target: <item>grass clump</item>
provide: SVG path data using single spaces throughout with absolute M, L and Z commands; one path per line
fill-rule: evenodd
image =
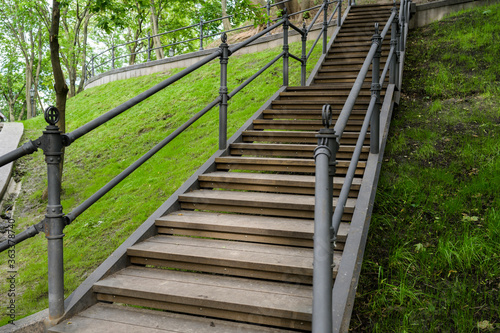
M 218 149 L 218 108 L 215 107 L 130 176 L 101 199 L 64 230 L 65 290 L 66 297 L 180 186 Z M 219 62 L 215 60 L 83 137 L 66 149 L 63 182 L 62 205 L 67 214 L 219 95 Z M 168 72 L 119 81 L 86 90 L 68 101 L 66 118 L 68 132 L 73 130 L 144 91 L 181 70 L 175 69 Z M 16 246 L 16 268 L 18 272 L 16 283 L 16 314 L 18 319 L 48 307 L 47 266 L 47 241 L 42 234 Z M 16 204 L 15 216 L 17 232 L 44 219 L 47 202 L 41 198 L 46 185 L 46 168 L 41 151 L 16 162 L 16 177 L 23 180 L 23 190 Z M 281 62 L 279 61 L 229 101 L 228 118 L 228 139 L 282 85 Z M 238 86 L 282 51 L 279 47 L 257 53 L 231 56 L 228 65 L 228 87 L 230 91 Z M 25 140 L 38 138 L 46 125 L 42 116 L 25 122 Z M 300 84 L 300 65 L 290 60 L 290 85 Z M 0 304 L 7 304 L 8 282 L 2 277 L 0 284 Z M 310 73 L 322 51 L 317 46 L 306 67 Z M 7 271 L 7 256 L 3 254 L 0 258 L 0 272 Z M 301 44 L 292 42 L 290 52 L 300 54 Z M 1 316 L 0 326 L 8 323 L 8 318 Z
M 491 332 L 500 330 L 500 199 L 498 190 L 500 186 L 500 64 L 497 60 L 500 56 L 500 4 L 459 13 L 413 32 L 409 36 L 401 103 L 392 123 L 379 185 L 358 292 L 358 296 L 351 324 L 352 331 L 393 332 Z

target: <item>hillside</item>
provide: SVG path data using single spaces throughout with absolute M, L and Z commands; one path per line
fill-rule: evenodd
M 500 114 L 500 4 L 460 13 L 410 33 L 406 58 L 401 104 L 394 116 L 384 158 L 358 291 L 350 328 L 355 332 L 500 332 L 500 326 Z

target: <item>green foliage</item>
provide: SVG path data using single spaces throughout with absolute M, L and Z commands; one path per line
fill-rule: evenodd
M 372 219 L 358 293 L 351 325 L 359 331 L 384 332 L 484 332 L 500 330 L 500 237 L 500 222 L 498 189 L 500 185 L 500 96 L 498 86 L 498 31 L 500 23 L 500 5 L 492 5 L 457 14 L 411 33 L 409 39 L 400 109 L 396 112 L 389 137 Z

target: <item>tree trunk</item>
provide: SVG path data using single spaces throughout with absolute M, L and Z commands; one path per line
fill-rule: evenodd
M 152 33 L 153 35 L 157 35 L 159 33 L 158 30 L 158 19 L 159 13 L 156 12 L 154 0 L 151 0 L 150 11 L 151 9 L 151 17 Z M 162 48 L 161 47 L 161 42 L 160 38 L 161 37 L 157 36 L 153 38 L 153 43 L 157 60 L 165 58 L 164 57 L 164 53 Z
M 88 37 L 88 26 L 90 19 L 92 15 L 90 13 L 86 15 L 83 28 L 83 51 L 82 58 L 83 60 L 81 77 L 79 86 L 77 92 L 77 94 L 83 91 L 84 90 L 85 82 L 87 77 L 86 74 L 87 70 L 86 63 L 86 48 Z
M 56 106 L 60 113 L 60 118 L 57 124 L 60 130 L 64 133 L 66 132 L 65 125 L 65 111 L 67 96 L 69 90 L 66 84 L 60 61 L 59 50 L 59 41 L 58 41 L 60 17 L 60 2 L 56 0 L 53 0 L 52 15 L 52 20 L 50 32 L 50 55 L 54 78 L 55 83 L 54 88 L 56 95 Z
M 222 15 L 223 17 L 227 16 L 227 0 L 223 0 L 221 1 L 222 11 Z M 223 26 L 225 31 L 227 31 L 231 29 L 231 26 L 229 18 L 225 18 L 224 20 L 223 18 Z

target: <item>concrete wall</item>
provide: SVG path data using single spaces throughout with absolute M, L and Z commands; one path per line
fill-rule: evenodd
M 474 7 L 496 3 L 499 1 L 491 0 L 482 0 L 478 1 L 470 0 L 444 0 L 442 1 L 438 1 L 417 5 L 412 8 L 413 14 L 410 24 L 410 29 L 421 27 L 436 21 L 440 20 L 450 13 L 457 12 L 461 10 L 473 8 Z
M 110 82 L 118 80 L 142 76 L 160 72 L 165 72 L 173 68 L 185 68 L 197 62 L 208 55 L 212 53 L 217 49 L 213 48 L 208 50 L 199 51 L 163 59 L 112 70 L 96 76 L 86 82 L 85 89 L 101 85 Z M 259 52 L 271 48 L 277 47 L 282 45 L 283 34 L 280 33 L 269 36 L 263 37 L 238 51 L 236 54 L 243 54 Z M 322 24 L 318 24 L 313 27 L 308 36 L 308 40 L 315 40 L 321 31 Z M 297 32 L 290 28 L 289 31 L 289 42 L 296 42 L 301 40 L 301 36 Z M 329 27 L 328 35 L 331 36 L 334 30 L 333 25 Z M 321 41 L 318 44 L 316 47 L 321 47 Z

